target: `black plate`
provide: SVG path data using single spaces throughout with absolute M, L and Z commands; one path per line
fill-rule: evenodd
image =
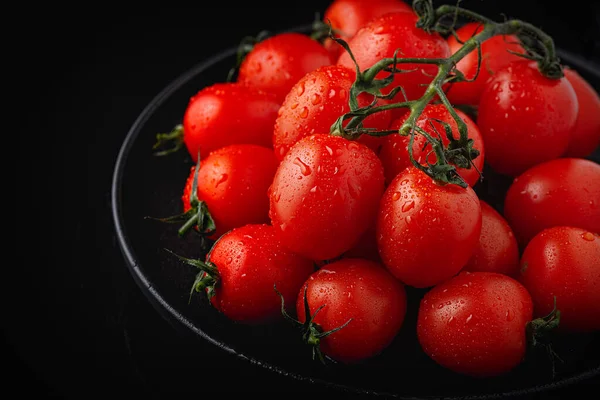
M 235 61 L 236 48 L 230 48 L 195 66 L 160 92 L 139 116 L 128 133 L 120 151 L 114 170 L 112 192 L 112 208 L 116 233 L 128 268 L 141 289 L 160 313 L 176 326 L 250 362 L 295 379 L 354 393 L 424 398 L 432 396 L 481 398 L 500 395 L 518 395 L 543 391 L 577 382 L 600 374 L 600 333 L 565 337 L 555 343 L 555 349 L 564 361 L 557 363 L 554 379 L 548 359 L 543 352 L 528 355 L 525 361 L 509 374 L 497 378 L 475 379 L 455 374 L 436 365 L 420 349 L 415 333 L 416 309 L 410 306 L 402 331 L 396 341 L 381 355 L 356 366 L 331 365 L 323 366 L 312 360 L 308 348 L 301 344 L 296 331 L 282 319 L 282 323 L 271 326 L 250 327 L 234 323 L 220 314 L 201 296 L 194 296 L 189 304 L 189 291 L 197 271 L 175 259 L 165 248 L 187 257 L 199 257 L 203 255 L 196 235 L 191 235 L 182 239 L 177 236 L 177 225 L 164 224 L 145 217 L 163 217 L 181 212 L 181 192 L 192 162 L 184 150 L 166 157 L 156 157 L 151 153 L 157 132 L 166 132 L 180 122 L 189 98 L 200 89 L 213 83 L 225 80 L 228 71 Z M 564 63 L 577 70 L 600 91 L 600 67 L 563 51 L 561 55 Z M 488 201 L 499 204 L 498 193 L 506 187 L 508 181 L 491 178 L 477 189 Z M 424 291 L 408 288 L 409 304 L 416 304 Z M 600 150 L 590 157 L 600 163 Z M 423 377 L 427 377 L 428 385 L 422 384 Z

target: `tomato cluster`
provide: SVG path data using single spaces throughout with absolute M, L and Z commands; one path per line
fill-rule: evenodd
M 359 362 L 383 353 L 404 326 L 408 307 L 418 307 L 417 336 L 423 351 L 439 364 L 458 373 L 487 377 L 507 372 L 520 363 L 531 340 L 551 328 L 564 333 L 600 331 L 600 165 L 588 158 L 600 144 L 600 96 L 584 78 L 566 65 L 548 72 L 519 32 L 493 34 L 474 47 L 479 34 L 489 32 L 489 23 L 468 22 L 446 31 L 424 28 L 424 1 L 415 1 L 412 8 L 400 0 L 355 1 L 333 0 L 324 16 L 333 31 L 324 41 L 300 32 L 275 34 L 255 44 L 246 55 L 234 80 L 201 88 L 184 110 L 180 137 L 194 163 L 185 182 L 182 198 L 185 226 L 211 241 L 205 260 L 185 260 L 199 269 L 192 291 L 207 293 L 212 305 L 231 320 L 257 325 L 285 317 L 299 327 L 316 355 L 345 363 Z M 496 175 L 510 181 L 496 203 L 485 196 Z M 420 302 L 411 305 L 406 296 L 407 287 L 425 290 Z M 373 67 L 387 58 L 386 69 Z

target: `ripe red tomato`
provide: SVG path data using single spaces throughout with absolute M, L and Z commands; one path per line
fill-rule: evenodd
M 193 290 L 206 292 L 212 305 L 231 320 L 251 324 L 262 324 L 272 322 L 281 317 L 281 298 L 274 289 L 275 286 L 287 303 L 294 304 L 302 285 L 314 270 L 314 265 L 312 261 L 290 251 L 282 244 L 278 232 L 269 224 L 249 224 L 232 230 L 223 235 L 212 247 L 196 280 Z M 292 305 L 287 312 L 295 312 Z
M 413 12 L 396 12 L 385 14 L 372 20 L 356 33 L 348 42 L 350 48 L 361 71 L 371 67 L 383 58 L 393 57 L 395 52 L 399 50 L 398 57 L 441 58 L 448 58 L 451 54 L 447 41 L 437 33 L 428 33 L 424 30 L 416 27 L 418 16 Z M 403 63 L 396 66 L 409 72 L 395 74 L 393 82 L 381 91 L 388 94 L 394 87 L 403 86 L 409 100 L 414 100 L 420 98 L 437 72 L 437 66 L 426 64 L 407 64 Z M 356 67 L 348 52 L 343 51 L 336 64 L 352 68 Z M 393 100 L 403 102 L 405 97 L 399 92 Z M 376 78 L 384 78 L 388 76 L 389 72 L 381 71 Z
M 382 138 L 379 155 L 383 165 L 387 184 L 401 171 L 412 164 L 409 157 L 408 148 L 410 137 L 393 134 Z M 446 107 L 441 104 L 428 104 L 416 122 L 416 126 L 421 128 L 434 137 L 441 137 L 445 147 L 449 142 L 445 132 L 443 123 L 447 123 L 451 127 L 454 138 L 458 139 L 460 135 L 456 122 Z M 473 147 L 481 153 L 475 158 L 470 168 L 457 167 L 457 171 L 467 184 L 473 186 L 480 180 L 480 173 L 483 169 L 485 154 L 484 143 L 478 128 L 474 121 L 466 114 L 460 110 L 455 110 L 459 116 L 467 125 L 468 137 L 474 141 Z M 423 135 L 415 134 L 413 145 L 413 156 L 419 164 L 434 163 L 437 158 L 432 151 L 432 147 Z M 405 112 L 403 116 L 391 122 L 389 130 L 399 129 L 409 116 Z
M 319 340 L 319 349 L 322 354 L 342 363 L 355 363 L 377 355 L 391 344 L 403 325 L 407 304 L 405 287 L 385 269 L 376 262 L 357 258 L 346 258 L 323 266 L 309 277 L 299 292 L 296 304 L 296 311 L 299 322 L 305 323 L 307 318 L 305 307 L 305 295 L 309 308 L 309 314 L 314 317 L 314 322 L 318 327 L 320 332 L 326 332 L 343 327 Z
M 486 202 L 480 199 L 482 215 L 482 226 L 478 244 L 469 260 L 462 270 L 474 272 L 479 271 L 484 271 L 502 273 L 516 278 L 519 267 L 519 247 L 511 227 L 503 216 L 495 209 Z
M 506 275 L 492 272 L 461 272 L 460 274 L 436 286 L 426 293 L 420 303 L 417 320 L 417 337 L 425 353 L 440 365 L 453 371 L 475 377 L 491 377 L 507 373 L 522 362 L 527 346 L 526 325 L 532 318 L 533 306 L 531 297 L 524 286 L 516 280 Z
M 481 44 L 481 60 L 478 74 L 478 54 L 476 50 L 468 54 L 457 63 L 456 68 L 463 73 L 466 78 L 473 81 L 456 82 L 450 85 L 447 95 L 452 104 L 459 104 L 478 105 L 481 93 L 485 86 L 486 81 L 500 69 L 514 60 L 522 60 L 523 58 L 510 52 L 525 53 L 516 36 L 512 35 L 493 36 Z M 483 25 L 476 22 L 469 22 L 456 30 L 456 36 L 450 35 L 447 40 L 452 54 L 461 48 L 464 42 L 483 30 Z
M 274 94 L 279 102 L 281 103 L 294 84 L 307 73 L 321 66 L 333 64 L 334 61 L 323 45 L 306 34 L 295 32 L 284 32 L 269 37 L 255 44 L 251 51 L 246 55 L 240 65 L 237 81 Z
M 199 200 L 204 201 L 215 223 L 216 229 L 210 238 L 216 238 L 233 228 L 252 223 L 269 223 L 268 211 L 269 207 L 268 190 L 274 176 L 278 163 L 272 149 L 252 144 L 234 144 L 217 149 L 200 161 L 200 166 L 197 177 L 197 196 Z M 191 207 L 190 201 L 194 176 L 196 167 L 192 167 L 185 184 L 182 199 L 184 212 L 188 211 Z
M 392 181 L 383 194 L 378 212 L 377 229 L 378 248 L 383 262 L 396 278 L 408 285 L 419 288 L 431 287 L 444 281 L 455 275 L 467 263 L 478 243 L 481 229 L 482 215 L 478 197 L 470 186 L 463 188 L 455 184 L 440 185 L 412 165 L 399 173 Z
M 568 148 L 564 156 L 571 157 L 579 157 L 584 158 L 590 155 L 597 149 L 600 144 L 600 95 L 576 70 L 569 68 L 564 69 L 565 76 L 573 86 L 578 99 L 579 109 L 575 126 L 572 130 Z
M 407 11 L 413 12 L 412 7 L 408 4 L 400 0 L 378 0 L 366 2 L 363 0 L 333 0 L 327 7 L 323 16 L 323 22 L 330 25 L 332 29 L 336 32 L 335 36 L 343 39 L 347 41 L 363 26 L 367 24 L 373 18 L 378 17 L 389 12 Z M 330 52 L 334 60 L 338 59 L 340 53 L 344 51 L 342 47 L 330 38 L 329 38 L 324 41 L 324 45 Z
M 532 166 L 561 156 L 565 151 L 569 143 L 569 137 L 576 121 L 578 106 L 578 101 L 574 90 L 567 78 L 551 79 L 542 75 L 537 68 L 537 63 L 529 60 L 518 60 L 510 63 L 498 71 L 487 83 L 480 97 L 477 122 L 486 146 L 486 161 L 494 171 L 502 175 L 516 176 Z
M 272 147 L 272 131 L 280 104 L 274 95 L 242 84 L 241 83 L 216 83 L 200 90 L 191 98 L 185 110 L 183 118 L 183 141 L 193 161 L 197 162 L 198 152 L 202 158 L 212 151 L 230 144 L 243 143 L 256 144 L 267 147 Z
M 327 134 L 318 134 L 302 138 L 291 148 L 279 165 L 269 191 L 271 224 L 280 231 L 283 242 L 292 250 L 316 261 L 333 259 L 351 248 L 362 234 L 372 225 L 384 186 L 383 169 L 375 153 L 364 144 Z
M 600 165 L 590 160 L 575 158 L 560 158 L 542 163 L 531 168 L 516 178 L 507 191 L 504 203 L 504 216 L 512 228 L 521 249 L 538 233 L 544 229 L 554 226 L 563 225 L 575 226 L 595 232 L 600 232 Z
M 521 259 L 520 280 L 528 290 L 532 297 L 534 305 L 534 316 L 542 317 L 549 314 L 554 309 L 554 297 L 556 297 L 556 308 L 561 312 L 558 329 L 564 332 L 583 332 L 600 331 L 600 235 L 581 228 L 566 226 L 556 226 L 544 230 L 533 237 L 525 249 Z
M 338 65 L 322 66 L 308 73 L 295 84 L 281 106 L 275 124 L 273 132 L 273 145 L 277 157 L 281 160 L 292 145 L 302 138 L 314 134 L 328 134 L 333 123 L 340 117 L 350 111 L 349 100 L 350 89 L 356 78 L 356 70 Z M 384 130 L 388 128 L 391 118 L 391 111 L 376 112 L 363 121 L 364 127 Z M 357 99 L 360 107 L 368 105 L 372 102 L 373 97 L 366 93 L 361 93 Z M 357 141 L 364 142 L 362 135 Z M 372 138 L 364 136 L 367 141 Z

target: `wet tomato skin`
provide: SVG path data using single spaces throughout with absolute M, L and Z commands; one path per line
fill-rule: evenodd
M 576 70 L 566 67 L 564 70 L 565 76 L 572 85 L 578 98 L 579 108 L 576 123 L 571 133 L 568 149 L 563 156 L 568 157 L 580 157 L 582 158 L 590 156 L 600 145 L 600 95 L 589 82 L 582 77 Z
M 277 160 L 272 149 L 254 144 L 233 144 L 215 150 L 200 162 L 197 178 L 197 196 L 199 200 L 204 201 L 215 223 L 216 230 L 210 237 L 215 239 L 231 229 L 250 223 L 269 223 L 268 211 L 269 203 L 267 194 L 278 164 Z M 185 183 L 182 198 L 183 211 L 187 212 L 191 207 L 190 201 L 196 166 L 192 166 Z
M 307 73 L 323 65 L 331 65 L 333 61 L 328 51 L 318 42 L 306 34 L 295 32 L 284 32 L 269 37 L 257 43 L 245 57 L 240 65 L 237 80 L 239 82 L 274 94 L 280 104 L 294 84 Z
M 197 162 L 198 154 L 201 158 L 207 156 L 212 151 L 230 144 L 245 143 L 256 144 L 266 147 L 272 148 L 272 131 L 280 104 L 273 94 L 234 82 L 216 83 L 200 90 L 190 98 L 183 115 L 183 142 L 193 162 Z
M 218 268 L 219 279 L 214 289 L 215 294 L 210 300 L 212 305 L 231 320 L 248 324 L 262 324 L 272 322 L 281 317 L 281 299 L 274 289 L 274 285 L 284 298 L 285 304 L 293 305 L 302 285 L 314 270 L 314 262 L 290 251 L 283 245 L 277 231 L 269 224 L 249 224 L 231 230 L 216 241 L 206 259 Z M 291 305 L 289 312 L 295 311 Z
M 385 190 L 380 203 L 376 228 L 379 252 L 384 265 L 399 279 L 407 285 L 419 288 L 431 287 L 444 281 L 455 275 L 467 263 L 479 241 L 482 221 L 481 207 L 477 195 L 469 185 L 465 188 L 452 184 L 440 185 L 420 170 L 412 166 L 399 173 Z
M 536 63 L 525 59 L 511 62 L 496 72 L 494 76 L 488 80 L 480 98 L 477 121 L 486 147 L 486 161 L 495 172 L 504 175 L 514 177 L 535 165 L 561 156 L 568 148 L 571 132 L 575 125 L 578 109 L 578 101 L 573 87 L 567 78 L 551 79 L 541 75 Z
M 307 74 L 294 85 L 285 99 L 278 112 L 273 131 L 273 144 L 276 155 L 280 161 L 293 145 L 302 138 L 314 134 L 327 134 L 331 131 L 331 127 L 338 118 L 350 111 L 349 101 L 350 89 L 356 78 L 355 69 L 337 65 L 331 65 L 318 68 Z M 382 111 L 365 118 L 363 122 L 364 127 L 379 130 L 384 130 L 388 128 L 392 115 L 391 111 Z M 366 93 L 361 93 L 357 99 L 360 107 L 368 105 L 373 101 L 373 97 Z M 368 145 L 372 148 L 377 145 L 377 139 L 364 135 L 357 140 Z M 348 123 L 347 119 L 344 124 Z
M 314 321 L 324 333 L 337 328 L 351 320 L 347 325 L 321 340 L 320 347 L 322 353 L 342 363 L 355 363 L 373 357 L 380 353 L 392 343 L 403 325 L 407 307 L 405 287 L 377 262 L 358 258 L 346 258 L 325 265 L 311 275 L 299 292 L 296 307 L 298 318 L 303 323 L 306 319 L 304 293 L 305 288 L 311 316 L 319 307 L 323 306 L 316 316 Z
M 560 321 L 557 328 L 564 332 L 587 332 L 600 331 L 600 236 L 585 229 L 566 226 L 556 226 L 544 230 L 536 235 L 529 243 L 522 254 L 519 279 L 531 294 L 534 304 L 534 316 L 541 317 L 549 314 L 554 309 L 554 297 L 556 297 L 556 307 L 560 312 Z
M 482 227 L 478 245 L 467 263 L 462 270 L 474 272 L 477 271 L 485 271 L 501 273 L 508 275 L 512 277 L 516 277 L 518 272 L 520 255 L 518 244 L 511 227 L 506 220 L 499 212 L 486 202 L 480 199 L 480 203 L 482 212 Z
M 381 138 L 381 146 L 378 154 L 383 164 L 387 184 L 401 171 L 412 164 L 408 151 L 411 136 L 402 136 L 398 134 L 391 134 Z M 445 106 L 440 104 L 427 104 L 416 122 L 416 126 L 424 130 L 433 137 L 441 136 L 445 147 L 450 142 L 445 133 L 445 123 L 450 126 L 454 138 L 458 139 L 460 135 L 456 121 Z M 479 155 L 474 159 L 470 168 L 456 168 L 458 172 L 468 185 L 473 187 L 480 179 L 485 157 L 484 143 L 479 129 L 473 119 L 460 110 L 456 109 L 456 113 L 467 124 L 467 136 L 474 141 L 473 148 L 479 151 Z M 413 156 L 417 162 L 424 165 L 428 162 L 435 163 L 437 157 L 432 153 L 432 147 L 423 135 L 416 134 L 413 143 Z M 394 120 L 390 123 L 389 130 L 398 130 L 404 123 L 408 117 L 407 111 L 401 117 Z
M 531 168 L 516 178 L 508 188 L 504 201 L 504 216 L 512 228 L 521 250 L 525 247 L 531 238 L 544 229 L 552 226 L 565 225 L 580 227 L 595 232 L 600 232 L 600 165 L 590 160 L 578 158 L 558 158 L 538 165 Z
M 532 319 L 533 305 L 531 297 L 525 287 L 515 279 L 503 274 L 491 272 L 462 272 L 456 276 L 436 286 L 426 293 L 420 302 L 417 320 L 417 337 L 424 352 L 441 366 L 462 374 L 478 377 L 490 377 L 505 374 L 521 363 L 526 352 L 527 344 L 526 325 Z
M 316 134 L 301 139 L 291 148 L 279 165 L 269 191 L 270 207 L 269 214 L 272 225 L 281 232 L 282 239 L 290 249 L 316 261 L 332 259 L 341 255 L 352 247 L 363 233 L 372 226 L 384 185 L 383 168 L 375 153 L 364 144 L 327 134 Z

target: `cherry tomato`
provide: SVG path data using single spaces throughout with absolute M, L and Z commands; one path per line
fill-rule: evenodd
M 273 144 L 277 157 L 281 160 L 292 145 L 302 138 L 314 134 L 328 134 L 333 123 L 341 116 L 350 111 L 349 100 L 350 89 L 356 78 L 356 70 L 338 65 L 331 65 L 318 68 L 308 73 L 296 83 L 282 104 L 273 130 Z M 391 120 L 391 111 L 376 112 L 363 121 L 365 128 L 374 128 L 378 130 L 383 130 L 387 129 Z M 372 102 L 373 97 L 366 93 L 361 93 L 357 99 L 360 107 L 368 105 Z M 373 142 L 364 134 L 357 141 L 369 141 L 371 147 Z
M 281 103 L 294 84 L 307 73 L 321 66 L 332 64 L 334 61 L 323 45 L 305 34 L 296 32 L 284 32 L 269 37 L 255 44 L 251 51 L 246 55 L 240 65 L 237 81 L 263 90 L 276 95 L 277 100 Z
M 296 304 L 296 311 L 299 322 L 306 323 L 305 297 L 309 307 L 310 316 L 314 316 L 314 323 L 318 326 L 320 333 L 340 329 L 320 339 L 319 348 L 322 354 L 342 363 L 355 363 L 376 356 L 391 344 L 403 325 L 407 307 L 405 287 L 379 264 L 373 261 L 356 258 L 346 258 L 323 266 L 311 275 L 300 290 Z
M 198 152 L 202 158 L 212 151 L 230 144 L 243 143 L 250 143 L 272 148 L 272 131 L 280 104 L 274 95 L 242 84 L 229 82 L 227 83 L 216 83 L 200 90 L 191 98 L 185 110 L 183 118 L 183 141 L 193 161 L 197 162 Z
M 364 144 L 327 134 L 318 134 L 302 138 L 291 148 L 279 165 L 269 191 L 271 224 L 280 231 L 283 242 L 292 250 L 316 261 L 333 259 L 351 248 L 362 234 L 372 225 L 384 186 L 383 169 L 375 153 Z
M 477 245 L 480 235 L 482 220 L 482 213 L 478 197 L 470 185 L 465 188 L 453 184 L 441 185 L 412 165 L 399 173 L 392 181 L 383 194 L 378 212 L 377 229 L 378 248 L 383 262 L 393 275 L 407 285 L 419 288 L 431 287 L 444 281 L 457 274 L 468 261 Z
M 412 164 L 409 157 L 408 148 L 410 141 L 410 137 L 393 134 L 382 138 L 379 155 L 383 165 L 387 184 L 401 171 Z M 444 129 L 444 123 L 449 124 L 454 138 L 459 139 L 459 133 L 456 121 L 445 106 L 441 104 L 428 104 L 417 120 L 416 125 L 424 130 L 430 135 L 436 138 L 440 137 L 446 147 L 449 142 Z M 469 116 L 460 110 L 454 110 L 466 124 L 468 137 L 474 141 L 473 148 L 479 151 L 479 155 L 474 159 L 470 169 L 458 167 L 457 171 L 467 184 L 473 186 L 480 180 L 480 174 L 483 170 L 485 152 L 483 139 L 476 124 Z M 415 134 L 413 145 L 413 158 L 422 165 L 427 162 L 434 163 L 437 159 L 431 147 L 424 135 Z M 391 122 L 389 130 L 399 129 L 406 120 L 408 113 L 404 113 L 402 117 Z
M 486 202 L 480 199 L 482 215 L 482 226 L 478 244 L 469 260 L 462 270 L 474 272 L 479 271 L 484 271 L 502 273 L 513 277 L 517 276 L 520 255 L 518 244 L 511 227 L 503 216 L 495 209 Z
M 551 79 L 544 76 L 538 70 L 537 63 L 527 60 L 520 60 L 511 62 L 499 71 L 488 81 L 480 99 L 477 122 L 486 146 L 486 161 L 495 172 L 509 176 L 516 176 L 532 166 L 561 156 L 567 148 L 571 131 L 575 125 L 578 108 L 578 101 L 574 90 L 567 78 Z
M 336 32 L 335 36 L 343 39 L 347 41 L 363 26 L 374 18 L 390 12 L 406 11 L 413 12 L 412 7 L 406 3 L 400 0 L 377 0 L 373 1 L 355 0 L 334 0 L 327 7 L 323 16 L 323 22 L 330 25 L 332 29 Z M 330 52 L 334 60 L 337 60 L 341 52 L 344 51 L 342 47 L 332 39 L 329 38 L 324 41 L 324 45 Z
M 600 238 L 597 232 L 594 233 L 584 229 L 567 226 L 555 226 L 542 231 L 532 238 L 525 249 L 521 259 L 520 280 L 531 294 L 534 304 L 534 317 L 548 315 L 554 308 L 554 297 L 556 297 L 556 308 L 561 312 L 558 329 L 564 332 L 588 332 L 600 330 Z
M 508 189 L 504 203 L 504 216 L 512 228 L 521 249 L 538 233 L 542 230 L 553 226 L 564 225 L 575 226 L 595 232 L 600 232 L 600 165 L 590 160 L 575 158 L 560 158 L 542 163 L 531 168 L 516 178 Z
M 526 325 L 532 319 L 533 307 L 531 296 L 523 285 L 513 278 L 506 275 L 492 272 L 461 272 L 460 274 L 434 287 L 423 296 L 419 307 L 417 321 L 417 336 L 420 344 L 426 354 L 443 367 L 462 374 L 478 377 L 491 377 L 507 373 L 522 362 L 527 348 Z
M 597 149 L 600 144 L 600 95 L 576 70 L 569 68 L 564 69 L 565 76 L 573 86 L 578 99 L 579 109 L 575 126 L 572 130 L 568 148 L 564 156 L 571 157 L 588 157 Z
M 454 104 L 465 104 L 477 106 L 480 99 L 480 95 L 484 88 L 487 80 L 503 67 L 514 60 L 522 60 L 523 58 L 510 52 L 525 54 L 524 50 L 516 36 L 512 35 L 500 35 L 488 39 L 481 44 L 481 60 L 478 72 L 479 55 L 476 50 L 468 54 L 457 63 L 456 67 L 470 81 L 457 82 L 450 85 L 447 94 L 448 99 Z M 469 22 L 456 30 L 456 36 L 452 35 L 447 38 L 451 53 L 454 53 L 462 47 L 463 43 L 483 30 L 483 25 L 476 22 Z
M 233 228 L 252 223 L 269 223 L 268 211 L 269 207 L 268 190 L 274 176 L 278 163 L 272 149 L 252 144 L 236 144 L 223 147 L 212 152 L 206 158 L 201 160 L 197 178 L 197 194 L 198 200 L 204 201 L 214 221 L 216 229 L 210 238 L 216 238 Z M 192 167 L 185 184 L 182 199 L 184 213 L 191 208 L 190 202 L 194 175 L 196 167 Z
M 281 298 L 274 289 L 276 287 L 287 303 L 294 304 L 302 285 L 314 270 L 314 265 L 312 261 L 290 251 L 282 244 L 278 232 L 269 224 L 249 224 L 234 229 L 221 236 L 215 243 L 208 254 L 194 285 L 194 291 L 206 291 L 212 306 L 233 321 L 251 324 L 262 324 L 272 322 L 281 318 Z M 294 312 L 294 307 L 290 306 L 287 311 Z
M 446 58 L 451 55 L 449 46 L 444 38 L 436 33 L 428 33 L 424 30 L 416 27 L 418 16 L 413 12 L 395 12 L 385 14 L 372 20 L 356 33 L 348 42 L 350 48 L 361 71 L 371 67 L 383 58 L 393 57 L 395 52 L 399 50 L 398 57 L 439 58 Z M 396 73 L 392 84 L 382 89 L 382 93 L 389 93 L 394 87 L 402 86 L 409 100 L 415 100 L 421 97 L 437 71 L 437 65 L 399 63 L 397 67 L 411 72 Z M 348 52 L 343 51 L 336 64 L 352 68 L 356 67 Z M 402 94 L 398 93 L 394 100 L 401 102 L 405 100 Z M 389 72 L 381 71 L 376 77 L 383 78 L 388 76 Z

